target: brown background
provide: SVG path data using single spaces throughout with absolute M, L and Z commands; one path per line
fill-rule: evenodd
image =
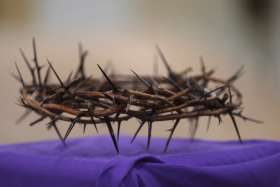
M 239 121 L 241 132 L 244 138 L 280 139 L 280 133 L 279 121 L 280 115 L 279 86 L 279 58 L 279 41 L 280 15 L 277 11 L 280 6 L 277 1 L 262 1 L 246 0 L 242 1 L 220 0 L 209 1 L 199 0 L 179 1 L 149 0 L 135 1 L 137 0 L 79 1 L 63 0 L 59 1 L 53 0 L 44 1 L 32 0 L 23 1 L 7 0 L 0 0 L 0 116 L 1 120 L 0 131 L 0 143 L 7 143 L 49 139 L 54 139 L 57 135 L 52 131 L 47 131 L 43 123 L 31 128 L 27 124 L 37 116 L 32 115 L 21 124 L 16 125 L 15 121 L 24 110 L 15 104 L 18 93 L 19 84 L 10 76 L 10 72 L 15 72 L 13 64 L 16 60 L 20 65 L 23 72 L 28 76 L 27 71 L 17 49 L 22 48 L 31 56 L 31 37 L 36 36 L 41 65 L 46 63 L 46 57 L 51 60 L 63 78 L 73 69 L 76 68 L 78 59 L 77 43 L 81 41 L 90 52 L 87 65 L 87 72 L 97 77 L 101 76 L 96 67 L 97 62 L 104 66 L 109 62 L 113 64 L 117 72 L 124 73 L 129 73 L 129 69 L 133 69 L 142 74 L 153 74 L 153 61 L 157 58 L 154 47 L 156 43 L 160 45 L 175 70 L 180 70 L 188 66 L 193 66 L 195 70 L 199 70 L 198 58 L 202 55 L 206 61 L 209 68 L 216 68 L 218 76 L 227 78 L 241 66 L 245 65 L 246 73 L 237 84 L 244 93 L 245 114 L 263 120 L 264 124 L 260 125 Z M 221 139 L 236 139 L 235 131 L 229 120 L 225 118 L 221 126 L 217 126 L 217 121 L 213 120 L 210 132 L 206 133 L 206 120 L 202 121 L 197 135 L 202 138 Z M 188 124 L 185 120 L 175 132 L 177 136 L 188 137 Z M 154 130 L 153 134 L 157 136 L 166 136 L 165 130 L 170 123 L 160 123 Z M 123 133 L 131 134 L 135 129 L 136 121 L 132 120 L 126 123 Z M 76 127 L 72 136 L 81 136 L 82 128 Z M 94 129 L 89 127 L 87 135 L 95 135 Z M 165 70 L 161 65 L 159 73 L 164 74 Z M 60 126 L 64 128 L 68 125 L 62 123 Z M 106 133 L 106 128 L 102 129 L 102 133 Z M 143 131 L 142 136 L 147 132 Z

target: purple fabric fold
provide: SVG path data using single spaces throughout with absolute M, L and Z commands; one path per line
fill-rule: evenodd
M 245 141 L 243 145 L 236 141 L 207 141 L 199 140 L 191 141 L 183 139 L 173 139 L 167 153 L 162 153 L 162 149 L 166 140 L 159 138 L 153 138 L 151 147 L 149 152 L 145 148 L 146 138 L 140 137 L 132 144 L 130 144 L 130 137 L 121 137 L 119 144 L 121 153 L 118 156 L 109 137 L 103 136 L 98 137 L 90 137 L 68 140 L 66 148 L 58 141 L 47 141 L 6 145 L 0 145 L 0 186 L 7 186 L 11 187 L 26 186 L 31 187 L 35 186 L 46 187 L 48 186 L 71 187 L 77 186 L 84 187 L 144 186 L 153 187 L 164 186 L 219 187 L 225 186 L 230 187 L 248 187 L 252 186 L 257 187 L 280 187 L 280 142 L 275 141 L 253 140 Z

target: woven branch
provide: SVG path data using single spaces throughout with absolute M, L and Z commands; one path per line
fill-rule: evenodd
M 242 144 L 241 136 L 235 118 L 239 118 L 257 123 L 262 122 L 242 115 L 242 93 L 232 84 L 239 78 L 243 71 L 243 67 L 226 80 L 214 77 L 214 70 L 206 70 L 205 64 L 202 58 L 200 59 L 201 65 L 201 73 L 196 75 L 190 75 L 191 68 L 187 68 L 181 72 L 177 72 L 173 71 L 160 48 L 156 47 L 158 54 L 167 70 L 169 76 L 141 76 L 132 70 L 130 75 L 107 74 L 98 64 L 98 66 L 104 77 L 100 78 L 93 78 L 85 74 L 85 59 L 88 53 L 82 49 L 81 44 L 79 48 L 80 60 L 79 65 L 75 73 L 70 73 L 66 81 L 62 80 L 50 61 L 48 59 L 48 67 L 43 77 L 41 71 L 43 67 L 39 65 L 35 41 L 33 38 L 33 67 L 23 51 L 19 50 L 30 72 L 32 79 L 31 83 L 26 83 L 17 64 L 16 65 L 17 75 L 13 75 L 21 84 L 19 104 L 28 110 L 18 121 L 22 120 L 32 111 L 39 115 L 39 118 L 29 124 L 32 126 L 48 118 L 51 120 L 47 123 L 47 128 L 53 128 L 64 145 L 67 138 L 76 124 L 83 124 L 85 132 L 87 125 L 94 125 L 98 133 L 98 125 L 106 125 L 114 145 L 117 152 L 119 152 L 118 143 L 122 122 L 135 118 L 140 122 L 139 127 L 136 131 L 132 139 L 132 143 L 146 122 L 148 127 L 147 150 L 150 145 L 153 124 L 157 121 L 166 121 L 175 120 L 167 140 L 164 150 L 166 152 L 175 130 L 182 119 L 186 118 L 195 125 L 192 135 L 194 138 L 200 117 L 208 116 L 209 120 L 208 128 L 212 117 L 216 118 L 221 122 L 223 116 L 228 115 L 232 121 L 239 140 Z M 60 132 L 56 122 L 65 121 L 70 122 L 69 128 L 64 136 Z M 54 84 L 49 82 L 50 73 L 53 73 L 57 79 L 59 84 Z M 117 132 L 115 133 L 112 126 L 115 121 L 117 125 Z

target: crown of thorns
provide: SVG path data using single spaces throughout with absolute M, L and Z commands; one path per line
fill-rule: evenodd
M 98 125 L 105 125 L 108 130 L 115 148 L 119 153 L 118 142 L 122 122 L 134 118 L 138 119 L 139 125 L 131 141 L 133 142 L 141 129 L 146 123 L 148 127 L 147 148 L 149 150 L 152 133 L 152 129 L 154 122 L 163 121 L 174 121 L 173 126 L 169 129 L 169 135 L 163 151 L 167 151 L 170 142 L 177 126 L 182 119 L 187 119 L 194 124 L 194 129 L 192 132 L 192 138 L 195 135 L 200 117 L 208 117 L 208 128 L 212 117 L 217 118 L 221 123 L 223 115 L 228 115 L 231 119 L 240 143 L 242 143 L 241 136 L 237 125 L 236 118 L 261 123 L 260 121 L 247 117 L 242 114 L 242 93 L 232 84 L 239 78 L 243 71 L 243 67 L 226 80 L 214 77 L 214 69 L 207 70 L 202 58 L 200 59 L 201 65 L 201 73 L 196 75 L 189 75 L 191 68 L 189 67 L 181 72 L 176 72 L 172 70 L 166 58 L 160 48 L 157 45 L 156 50 L 168 73 L 167 77 L 161 76 L 141 76 L 132 70 L 130 75 L 109 74 L 97 64 L 104 77 L 102 78 L 94 78 L 86 75 L 84 63 L 88 52 L 83 50 L 79 44 L 79 65 L 76 71 L 69 74 L 68 78 L 64 81 L 62 80 L 49 60 L 47 69 L 43 78 L 41 71 L 43 67 L 39 65 L 38 60 L 35 40 L 33 37 L 33 59 L 34 65 L 33 67 L 21 48 L 20 51 L 21 55 L 30 72 L 32 78 L 32 82 L 28 84 L 24 81 L 23 77 L 17 64 L 15 63 L 17 75 L 12 74 L 21 84 L 19 104 L 28 110 L 19 119 L 20 122 L 32 111 L 41 116 L 29 124 L 32 126 L 48 118 L 51 120 L 46 124 L 48 129 L 53 128 L 64 145 L 67 138 L 76 124 L 82 124 L 84 133 L 88 125 L 93 125 L 98 133 Z M 64 136 L 61 133 L 57 124 L 58 121 L 68 121 L 70 124 Z M 60 84 L 49 83 L 49 78 L 52 71 Z M 117 123 L 117 131 L 115 134 L 112 124 Z

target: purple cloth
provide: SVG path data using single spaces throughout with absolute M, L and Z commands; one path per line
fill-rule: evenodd
M 162 150 L 166 139 L 154 138 L 149 152 L 145 150 L 146 139 L 140 137 L 132 144 L 129 143 L 130 137 L 121 137 L 120 142 L 120 154 L 116 155 L 113 145 L 109 137 L 105 136 L 98 137 L 89 137 L 69 140 L 66 148 L 58 141 L 49 141 L 9 145 L 0 145 L 0 186 L 7 187 L 27 186 L 30 187 L 53 187 L 57 186 L 62 187 L 92 187 L 96 186 L 101 187 L 127 186 L 131 187 L 138 186 L 147 186 L 156 187 L 160 186 L 223 187 L 276 187 L 280 186 L 280 142 L 272 141 L 246 141 L 242 145 L 235 141 L 204 141 L 200 140 L 192 141 L 181 139 L 174 139 L 171 143 L 169 151 L 163 155 Z

